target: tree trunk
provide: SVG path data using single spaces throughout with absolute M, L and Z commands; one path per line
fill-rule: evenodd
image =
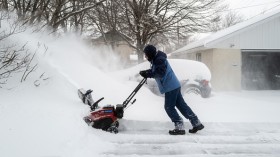
M 144 45 L 139 42 L 141 41 L 137 41 L 137 49 L 138 47 L 137 51 L 138 61 L 139 64 L 143 62 L 144 60 L 144 52 L 143 54 Z
M 144 55 L 142 51 L 138 50 L 137 53 L 138 58 L 138 62 L 139 64 L 143 62 L 144 60 Z
M 7 0 L 1 0 L 1 2 L 0 9 L 7 10 L 8 10 L 8 4 Z

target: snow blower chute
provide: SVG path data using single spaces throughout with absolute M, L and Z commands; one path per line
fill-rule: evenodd
M 128 97 L 122 104 L 117 104 L 116 106 L 110 105 L 105 106 L 100 108 L 98 105 L 99 102 L 105 98 L 103 97 L 101 98 L 95 102 L 94 101 L 91 94 L 92 90 L 88 90 L 80 89 L 78 90 L 78 94 L 79 98 L 84 102 L 82 103 L 89 105 L 91 110 L 90 115 L 84 117 L 84 120 L 88 125 L 94 127 L 92 128 L 100 129 L 114 133 L 118 133 L 118 128 L 119 124 L 118 119 L 122 119 L 124 112 L 124 110 L 130 102 L 131 104 L 135 103 L 136 99 L 131 102 L 132 98 L 133 98 L 146 81 L 148 79 L 144 78 L 133 91 Z

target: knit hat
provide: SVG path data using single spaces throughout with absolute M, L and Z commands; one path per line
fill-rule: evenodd
M 143 52 L 146 54 L 148 61 L 152 61 L 155 56 L 157 51 L 156 52 L 156 47 L 155 47 L 152 45 L 148 45 L 144 48 Z

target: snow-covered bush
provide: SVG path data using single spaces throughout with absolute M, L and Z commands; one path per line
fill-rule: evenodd
M 26 49 L 27 41 L 25 44 L 21 44 L 17 43 L 12 40 L 9 39 L 13 38 L 13 36 L 26 30 L 26 26 L 19 21 L 18 22 L 16 14 L 4 12 L 0 12 L 0 88 L 4 86 L 13 76 L 17 74 L 19 76 L 18 81 L 22 82 L 26 80 L 29 74 L 34 71 L 37 67 L 37 64 L 32 63 L 33 60 L 36 53 L 31 51 L 27 48 Z

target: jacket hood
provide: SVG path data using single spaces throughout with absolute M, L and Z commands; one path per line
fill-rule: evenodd
M 162 57 L 166 59 L 167 57 L 167 56 L 164 52 L 160 51 L 157 51 L 157 52 L 153 60 L 154 60 L 159 57 Z
M 146 56 L 148 61 L 152 61 L 154 58 L 157 52 L 156 47 L 155 47 L 152 45 L 148 45 L 144 48 L 143 52 L 144 52 Z

